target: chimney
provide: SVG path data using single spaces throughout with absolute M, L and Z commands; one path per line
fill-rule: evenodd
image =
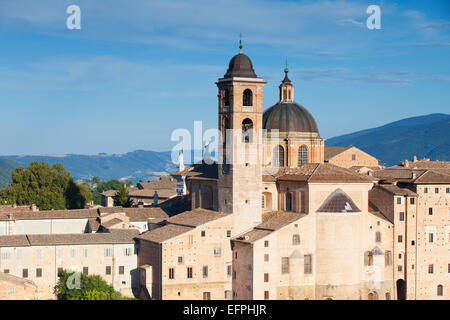
M 406 160 L 404 162 L 404 167 L 409 167 L 409 162 L 410 161 Z
M 411 178 L 414 179 L 416 178 L 416 172 L 412 171 L 411 174 Z
M 413 162 L 417 162 L 417 157 L 415 154 L 413 157 Z

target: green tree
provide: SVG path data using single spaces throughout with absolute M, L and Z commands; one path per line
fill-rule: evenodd
M 97 184 L 97 187 L 93 193 L 93 198 L 94 204 L 99 205 L 101 205 L 101 194 L 103 191 L 112 190 L 117 190 L 122 186 L 126 184 L 131 184 L 131 182 L 120 181 L 115 179 L 113 179 L 106 182 L 102 182 Z
M 51 166 L 47 163 L 43 162 L 31 162 L 26 169 L 22 166 L 14 169 L 11 173 L 12 181 L 10 185 L 0 191 L 0 203 L 24 205 L 36 204 L 40 210 L 44 210 L 74 208 L 83 208 L 90 199 L 90 195 L 84 187 L 78 187 L 73 181 L 70 173 L 60 164 L 55 164 Z
M 131 207 L 133 203 L 133 201 L 131 200 L 128 192 L 124 186 L 122 186 L 117 190 L 117 194 L 114 197 L 114 206 Z
M 123 299 L 122 295 L 118 292 L 114 290 L 114 288 L 98 275 L 91 275 L 89 276 L 81 273 L 64 270 L 59 277 L 56 287 L 56 295 L 59 300 L 118 300 Z

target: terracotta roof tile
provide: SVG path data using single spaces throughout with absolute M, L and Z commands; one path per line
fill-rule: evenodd
M 351 146 L 325 146 L 324 151 L 324 160 L 327 161 L 349 149 L 353 147 Z

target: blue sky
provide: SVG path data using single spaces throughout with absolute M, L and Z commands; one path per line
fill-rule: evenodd
M 225 74 L 230 58 L 238 52 L 239 33 L 243 34 L 244 52 L 252 59 L 256 73 L 267 81 L 264 93 L 264 108 L 277 102 L 277 87 L 283 77 L 284 60 L 288 58 L 291 78 L 296 88 L 295 100 L 307 108 L 316 119 L 322 137 L 326 138 L 376 126 L 408 117 L 438 112 L 450 113 L 450 1 L 270 1 L 264 0 L 168 1 L 131 0 L 127 1 L 0 0 L 0 154 L 122 153 L 138 149 L 163 151 L 171 149 L 176 143 L 170 141 L 170 133 L 177 128 L 193 129 L 194 120 L 203 120 L 204 129 L 217 127 L 217 88 L 214 82 Z M 381 7 L 381 30 L 369 30 L 366 26 L 366 7 L 372 3 Z M 71 3 L 81 7 L 81 30 L 66 29 L 66 9 Z

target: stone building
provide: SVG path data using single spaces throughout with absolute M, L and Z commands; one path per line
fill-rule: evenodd
M 346 168 L 359 168 L 364 167 L 369 168 L 376 169 L 380 168 L 378 159 L 363 151 L 353 146 L 326 146 L 324 152 L 324 161 L 332 164 Z
M 32 281 L 6 273 L 0 272 L 0 300 L 32 300 L 37 298 L 37 287 Z

